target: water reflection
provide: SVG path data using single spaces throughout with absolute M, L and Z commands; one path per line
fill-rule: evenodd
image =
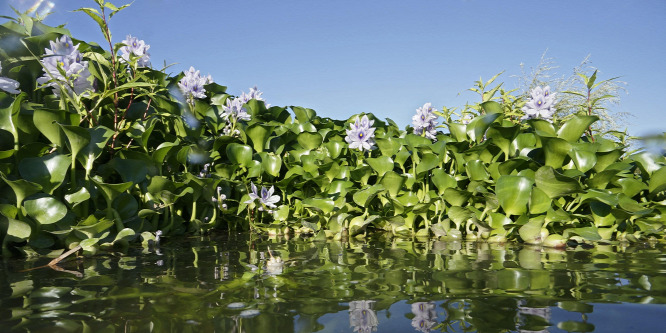
M 103 331 L 254 332 L 270 331 L 293 332 L 487 332 L 624 331 L 658 331 L 661 318 L 666 314 L 666 257 L 663 244 L 641 244 L 637 246 L 606 245 L 588 249 L 577 248 L 564 251 L 514 245 L 430 241 L 420 242 L 378 237 L 367 241 L 321 242 L 300 239 L 250 238 L 246 234 L 215 237 L 164 241 L 145 250 L 132 248 L 127 254 L 109 254 L 62 263 L 62 268 L 79 275 L 42 268 L 31 270 L 48 262 L 46 258 L 6 259 L 0 271 L 0 328 L 4 331 L 53 332 Z

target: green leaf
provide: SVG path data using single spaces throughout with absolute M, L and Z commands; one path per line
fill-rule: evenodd
M 330 199 L 316 198 L 308 198 L 303 201 L 303 205 L 306 207 L 310 207 L 314 208 L 319 211 L 323 212 L 325 214 L 329 214 L 333 211 L 335 207 L 334 205 L 334 201 Z
M 306 132 L 298 134 L 297 139 L 298 143 L 305 149 L 310 150 L 316 149 L 316 148 L 320 147 L 323 141 L 323 138 L 321 134 L 317 132 L 312 133 Z
M 316 112 L 312 109 L 295 106 L 291 106 L 291 108 L 294 112 L 299 123 L 307 123 L 314 119 L 316 115 Z
M 86 174 L 90 174 L 93 168 L 93 163 L 102 153 L 108 141 L 113 136 L 113 131 L 106 127 L 102 126 L 97 126 L 93 128 L 86 128 L 89 138 L 89 142 L 82 148 L 77 157 L 78 160 L 84 167 Z
M 543 224 L 543 218 L 536 218 L 529 221 L 519 229 L 519 235 L 523 241 L 529 244 L 541 244 L 546 237 L 548 236 L 548 232 L 542 228 Z
M 504 112 L 503 108 L 502 107 L 498 102 L 492 101 L 487 101 L 480 104 L 483 110 L 487 113 L 496 113 L 503 114 Z
M 0 230 L 6 230 L 6 234 L 5 238 L 3 242 L 6 242 L 11 235 L 11 240 L 18 241 L 22 241 L 26 240 L 31 236 L 32 230 L 29 224 L 25 222 L 11 218 L 7 217 L 0 216 Z
M 512 126 L 496 126 L 494 125 L 489 128 L 486 133 L 487 137 L 505 153 L 505 156 L 510 156 L 511 152 L 511 147 L 512 143 L 520 132 L 520 126 L 516 124 Z
M 253 149 L 249 146 L 236 143 L 230 143 L 226 148 L 227 156 L 231 162 L 239 165 L 242 167 L 248 167 L 252 161 Z
M 327 149 L 331 158 L 335 159 L 339 157 L 341 153 L 343 148 L 345 147 L 345 143 L 338 141 L 329 141 L 324 144 L 324 145 Z
M 66 143 L 72 154 L 75 158 L 79 152 L 89 145 L 91 138 L 90 134 L 86 128 L 81 127 L 77 126 L 57 124 L 61 127 L 67 138 Z
M 63 182 L 69 169 L 72 160 L 67 156 L 53 153 L 55 154 L 45 155 L 40 157 L 26 158 L 22 159 L 18 167 L 21 176 L 26 180 L 40 185 L 45 193 L 52 194 Z
M 442 195 L 447 188 L 454 188 L 457 186 L 457 182 L 455 178 L 447 173 L 442 168 L 437 168 L 432 170 L 432 180 L 433 184 L 437 187 L 439 195 Z
M 67 213 L 67 208 L 64 204 L 53 197 L 45 194 L 37 194 L 39 195 L 32 196 L 24 202 L 24 206 L 28 215 L 36 220 L 41 224 L 51 224 L 60 221 Z
M 586 130 L 588 129 L 590 125 L 599 119 L 597 116 L 584 116 L 576 115 L 564 123 L 557 132 L 558 137 L 567 141 L 570 143 L 574 143 L 578 141 Z
M 595 151 L 586 150 L 586 149 L 579 146 L 579 144 L 574 144 L 572 150 L 568 152 L 568 156 L 572 159 L 575 165 L 578 170 L 584 173 L 592 169 L 595 165 L 597 161 L 597 156 Z
M 262 152 L 259 154 L 261 158 L 261 163 L 263 171 L 270 175 L 274 177 L 278 177 L 280 175 L 280 171 L 282 166 L 282 159 L 280 156 L 270 155 L 266 152 Z
M 551 167 L 547 166 L 540 167 L 535 174 L 535 178 L 536 186 L 544 192 L 551 198 L 557 198 L 569 194 L 578 192 L 582 189 L 580 184 L 577 180 L 562 175 L 558 173 Z
M 263 152 L 267 142 L 269 138 L 273 132 L 274 127 L 270 126 L 266 126 L 258 123 L 256 123 L 246 128 L 245 133 L 251 141 L 255 151 L 259 152 Z
M 361 207 L 367 207 L 369 203 L 376 195 L 380 191 L 384 189 L 382 185 L 375 185 L 366 189 L 358 191 L 353 195 L 353 199 L 355 203 Z
M 662 166 L 662 167 L 652 173 L 652 175 L 648 183 L 649 185 L 649 191 L 652 196 L 659 192 L 666 190 L 666 166 Z
M 378 175 L 380 177 L 384 176 L 384 174 L 388 172 L 393 170 L 394 166 L 394 162 L 392 158 L 388 156 L 378 156 L 380 157 L 366 159 L 366 161 Z
M 431 170 L 438 166 L 441 161 L 438 156 L 432 153 L 425 153 L 420 156 L 420 162 L 416 166 L 416 172 L 417 176 L 419 176 L 426 172 Z
M 449 130 L 452 135 L 458 142 L 462 142 L 467 140 L 466 127 L 467 126 L 463 124 L 451 122 L 447 124 L 449 128 Z
M 379 138 L 375 140 L 375 141 L 381 152 L 385 156 L 391 157 L 397 153 L 400 149 L 402 145 L 397 138 L 391 137 L 384 138 Z
M 534 187 L 531 194 L 529 206 L 529 213 L 534 215 L 541 214 L 547 212 L 549 208 L 551 208 L 552 204 L 552 200 L 544 191 L 537 187 Z
M 78 118 L 76 114 L 70 114 L 64 111 L 58 110 L 45 110 L 39 109 L 33 111 L 33 123 L 37 128 L 50 142 L 59 147 L 65 147 L 65 138 L 58 124 L 70 125 L 75 123 L 78 124 Z
M 545 164 L 556 169 L 560 168 L 564 165 L 564 161 L 568 154 L 572 149 L 571 144 L 565 140 L 559 138 L 551 137 L 540 137 L 543 147 L 545 158 Z
M 482 141 L 486 131 L 494 121 L 501 117 L 503 115 L 500 113 L 490 113 L 482 116 L 476 117 L 467 124 L 466 132 L 468 137 L 473 141 L 479 142 Z
M 405 135 L 405 141 L 406 145 L 410 147 L 413 151 L 414 150 L 419 147 L 424 146 L 428 146 L 432 145 L 432 141 L 429 139 L 419 135 L 411 134 L 412 133 Z
M 406 180 L 406 177 L 399 174 L 393 171 L 387 171 L 383 176 L 380 182 L 388 192 L 391 197 L 396 198 L 399 192 L 402 188 Z
M 469 160 L 465 166 L 467 174 L 470 180 L 480 181 L 489 179 L 489 174 L 483 162 L 479 160 Z M 417 169 L 418 171 L 418 166 Z
M 520 176 L 503 175 L 497 180 L 496 187 L 496 194 L 502 208 L 507 215 L 521 215 L 527 213 L 527 206 L 530 200 L 531 196 L 533 182 L 526 177 Z
M 71 193 L 67 194 L 64 196 L 65 200 L 73 206 L 77 206 L 76 205 L 89 199 L 90 198 L 90 194 L 86 188 L 85 187 L 81 187 L 78 191 Z
M 2 172 L 0 172 L 0 176 L 12 189 L 16 197 L 16 204 L 19 208 L 24 199 L 28 196 L 41 191 L 42 189 L 41 185 L 22 179 L 16 180 L 14 181 L 8 180 Z

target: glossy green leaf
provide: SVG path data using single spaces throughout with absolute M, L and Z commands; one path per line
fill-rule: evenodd
M 595 165 L 597 161 L 597 157 L 596 152 L 588 150 L 581 149 L 574 145 L 572 150 L 568 152 L 569 158 L 570 156 L 578 170 L 584 173 L 592 169 Z
M 334 159 L 339 157 L 342 151 L 342 150 L 346 145 L 346 144 L 340 141 L 329 141 L 324 144 L 324 145 L 327 149 L 329 152 L 330 157 Z
M 438 156 L 432 153 L 425 153 L 420 156 L 420 162 L 416 166 L 416 175 L 420 175 L 433 169 L 441 162 Z
M 458 123 L 451 122 L 447 124 L 449 128 L 449 130 L 452 135 L 457 141 L 462 142 L 467 140 L 466 127 L 467 129 L 466 125 Z
M 398 152 L 402 145 L 397 138 L 389 137 L 385 138 L 379 138 L 375 140 L 375 141 L 381 152 L 383 156 L 391 157 Z
M 562 167 L 569 153 L 573 149 L 570 143 L 563 139 L 552 137 L 540 137 L 542 143 L 543 149 L 545 156 L 545 165 L 558 169 Z
M 666 166 L 662 166 L 662 167 L 652 173 L 652 175 L 648 183 L 649 189 L 650 194 L 653 195 L 659 192 L 666 190 Z
M 489 179 L 489 174 L 483 162 L 479 160 L 469 160 L 465 166 L 467 174 L 470 180 L 481 181 Z
M 258 152 L 263 152 L 267 142 L 269 138 L 273 132 L 273 126 L 267 126 L 257 123 L 256 123 L 246 128 L 245 133 L 252 143 L 254 150 Z
M 473 141 L 480 142 L 483 138 L 487 130 L 493 122 L 503 115 L 499 113 L 491 113 L 476 117 L 467 124 L 466 131 L 468 137 Z
M 335 208 L 334 203 L 334 201 L 330 199 L 316 198 L 308 198 L 303 201 L 303 205 L 306 207 L 311 207 L 326 214 L 330 214 L 333 210 Z
M 395 198 L 403 187 L 407 178 L 393 171 L 387 171 L 383 176 L 380 182 L 388 192 L 390 196 Z
M 542 190 L 538 187 L 533 187 L 532 192 L 530 197 L 529 208 L 529 213 L 535 215 L 545 213 L 552 205 L 552 199 Z
M 311 120 L 315 118 L 316 114 L 316 112 L 312 109 L 295 106 L 291 106 L 291 108 L 296 116 L 296 120 L 297 119 L 299 123 L 306 123 L 311 121 Z
M 315 149 L 321 146 L 323 139 L 321 134 L 316 132 L 314 133 L 305 132 L 298 134 L 297 139 L 298 142 L 304 149 L 311 150 Z
M 94 162 L 101 154 L 106 146 L 108 141 L 113 135 L 113 131 L 107 127 L 101 126 L 97 126 L 93 128 L 86 128 L 90 139 L 87 145 L 82 148 L 77 157 L 78 160 L 84 167 L 88 175 L 92 171 Z
M 376 196 L 378 192 L 384 189 L 382 185 L 375 185 L 359 191 L 353 194 L 353 199 L 356 204 L 362 207 L 367 207 L 370 201 Z
M 46 155 L 40 157 L 26 158 L 19 163 L 18 169 L 23 179 L 40 185 L 45 193 L 52 194 L 63 182 L 69 169 L 71 162 L 70 157 L 56 153 L 52 154 Z
M 252 147 L 245 145 L 234 143 L 230 143 L 232 144 L 227 145 L 226 150 L 227 156 L 231 162 L 239 165 L 242 167 L 247 167 L 251 164 L 253 152 Z
M 496 145 L 505 153 L 505 156 L 510 156 L 511 152 L 511 147 L 512 143 L 520 132 L 520 125 L 506 126 L 497 126 L 493 125 L 487 130 L 486 134 L 487 138 L 491 140 Z
M 599 119 L 597 116 L 586 116 L 576 115 L 571 118 L 564 123 L 557 132 L 558 137 L 567 141 L 571 143 L 574 143 L 578 141 L 586 130 L 588 129 L 590 125 Z
M 503 114 L 504 112 L 502 105 L 500 103 L 493 101 L 487 101 L 480 104 L 483 110 L 487 113 L 494 113 Z
M 24 199 L 28 196 L 41 191 L 42 189 L 41 185 L 23 179 L 13 180 L 8 180 L 3 173 L 0 172 L 0 178 L 11 187 L 15 194 L 17 207 L 21 205 Z
M 378 175 L 381 178 L 385 173 L 393 170 L 394 166 L 394 161 L 388 156 L 378 156 L 380 157 L 366 159 L 366 161 Z
M 444 170 L 440 168 L 432 169 L 432 177 L 431 177 L 433 184 L 437 187 L 439 195 L 442 195 L 447 188 L 454 188 L 457 186 L 457 182 L 455 178 Z
M 261 163 L 263 171 L 270 175 L 274 177 L 278 177 L 280 175 L 280 171 L 282 166 L 282 158 L 279 156 L 269 154 L 265 152 L 259 154 L 261 158 Z
M 51 224 L 60 221 L 67 213 L 67 207 L 62 202 L 51 196 L 44 194 L 37 194 L 25 200 L 24 204 L 27 214 L 41 224 Z
M 551 198 L 556 198 L 565 195 L 578 192 L 582 189 L 580 184 L 577 180 L 562 175 L 556 172 L 553 168 L 546 166 L 539 168 L 535 174 L 535 180 L 536 186 L 549 196 Z
M 519 234 L 521 238 L 525 243 L 532 244 L 541 244 L 546 237 L 548 236 L 548 232 L 542 228 L 543 224 L 543 219 L 536 218 L 532 219 L 524 225 L 519 229 Z
M 77 115 L 68 113 L 60 110 L 43 110 L 34 110 L 33 115 L 33 120 L 34 124 L 39 130 L 49 141 L 57 146 L 61 147 L 65 147 L 65 138 L 58 124 L 72 125 L 79 123 Z
M 64 133 L 67 138 L 66 143 L 70 151 L 75 158 L 82 149 L 89 145 L 91 138 L 90 134 L 87 129 L 82 127 L 70 125 L 65 125 L 59 124 Z
M 499 178 L 496 184 L 496 194 L 502 208 L 507 215 L 521 215 L 527 213 L 527 206 L 530 200 L 531 196 L 533 182 L 528 178 L 520 176 L 516 176 L 504 175 Z

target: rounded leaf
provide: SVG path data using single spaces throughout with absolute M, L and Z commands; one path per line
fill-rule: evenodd
M 226 148 L 227 156 L 231 162 L 239 165 L 243 167 L 247 167 L 251 163 L 252 159 L 253 151 L 251 147 L 247 145 L 244 145 L 236 143 L 230 143 Z
M 24 206 L 28 215 L 36 220 L 41 224 L 51 224 L 60 221 L 67 213 L 67 208 L 64 204 L 53 197 L 45 194 L 40 195 L 36 195 L 24 201 Z
M 18 169 L 21 175 L 25 180 L 41 185 L 42 189 L 45 193 L 52 194 L 55 189 L 61 185 L 67 175 L 71 162 L 70 156 L 57 154 L 50 154 L 39 157 L 25 158 L 19 163 Z
M 533 184 L 531 180 L 526 177 L 521 176 L 503 175 L 498 180 L 496 184 L 496 194 L 501 206 L 507 215 L 521 215 L 527 213 L 527 206 L 531 198 L 532 186 Z

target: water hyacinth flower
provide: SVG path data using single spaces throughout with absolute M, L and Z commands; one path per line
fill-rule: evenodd
M 210 75 L 206 76 L 201 76 L 200 71 L 196 70 L 191 66 L 188 71 L 184 72 L 185 76 L 179 81 L 178 85 L 181 91 L 186 95 L 188 103 L 192 103 L 195 98 L 206 98 L 205 92 L 204 85 L 212 83 L 214 81 Z
M 256 85 L 254 87 L 250 89 L 249 93 L 242 92 L 239 98 L 243 103 L 244 104 L 250 101 L 250 100 L 265 101 L 261 96 L 264 92 L 259 91 Z M 265 104 L 268 109 L 271 105 L 269 104 Z
M 416 114 L 412 118 L 412 123 L 414 128 L 413 133 L 418 135 L 422 135 L 429 139 L 436 141 L 436 136 L 437 116 L 438 115 L 434 114 L 435 109 L 431 105 L 431 103 L 425 103 L 424 105 L 416 110 Z
M 280 201 L 280 197 L 277 195 L 273 195 L 274 191 L 274 185 L 269 189 L 265 189 L 267 188 L 262 186 L 260 193 L 255 185 L 252 181 L 251 186 L 251 193 L 249 193 L 250 200 L 243 202 L 249 204 L 257 200 L 264 206 L 271 208 L 276 208 L 275 204 Z
M 21 92 L 18 90 L 19 86 L 19 82 L 9 78 L 5 77 L 0 77 L 0 90 L 2 90 L 11 94 L 17 94 Z M 0 73 L 2 70 L 2 65 L 0 61 Z
M 554 107 L 556 93 L 551 93 L 549 85 L 544 88 L 538 86 L 531 91 L 530 98 L 522 109 L 525 114 L 521 119 L 523 120 L 528 119 L 538 118 L 552 121 L 553 114 L 557 111 Z
M 354 123 L 350 124 L 350 129 L 346 130 L 347 135 L 344 140 L 348 143 L 350 148 L 354 149 L 365 150 L 369 150 L 373 149 L 375 142 L 373 141 L 375 128 L 370 126 L 372 126 L 375 120 L 369 120 L 366 114 L 361 118 L 357 117 Z
M 130 62 L 130 55 L 134 55 L 137 59 L 137 65 L 140 67 L 150 67 L 150 54 L 146 51 L 151 47 L 142 40 L 140 40 L 136 37 L 132 37 L 131 35 L 127 35 L 125 40 L 121 42 L 126 45 L 120 48 L 121 56 L 122 60 L 126 62 Z
M 69 36 L 63 36 L 55 41 L 50 41 L 51 49 L 45 49 L 46 57 L 41 61 L 45 75 L 37 79 L 38 84 L 52 87 L 55 95 L 59 96 L 61 92 L 61 84 L 69 92 L 73 92 L 77 94 L 85 94 L 86 90 L 93 90 L 92 82 L 89 79 L 91 75 L 88 68 L 88 62 L 83 60 L 83 56 L 78 49 L 78 44 L 75 46 Z

